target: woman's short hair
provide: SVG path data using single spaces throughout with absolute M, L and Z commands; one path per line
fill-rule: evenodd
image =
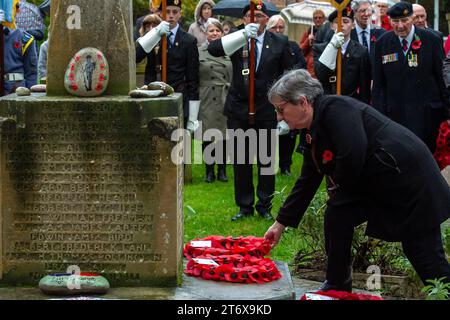
M 160 24 L 162 21 L 162 20 L 158 15 L 154 14 L 150 14 L 146 16 L 145 16 L 142 22 L 142 26 L 139 30 L 140 37 L 141 35 L 142 37 L 145 33 L 145 26 L 149 25 L 150 24 L 155 25 L 155 26 Z
M 324 19 L 326 16 L 323 10 L 319 9 L 317 9 L 313 11 L 313 15 L 312 15 L 313 17 L 318 14 L 320 14 Z
M 206 23 L 206 31 L 210 25 L 214 25 L 215 26 L 223 33 L 223 26 L 221 22 L 218 19 L 214 18 L 208 18 L 207 22 Z
M 305 97 L 310 103 L 314 102 L 316 97 L 323 94 L 323 88 L 319 81 L 311 77 L 308 71 L 303 69 L 298 69 L 296 70 L 288 71 L 279 79 L 273 84 L 268 93 L 268 98 L 271 102 L 273 98 L 278 97 L 283 100 L 294 104 L 298 102 L 301 97 Z
M 266 29 L 269 30 L 277 25 L 277 24 L 281 19 L 284 23 L 285 27 L 285 32 L 287 29 L 287 25 L 285 19 L 280 15 L 274 15 L 270 17 L 267 24 Z

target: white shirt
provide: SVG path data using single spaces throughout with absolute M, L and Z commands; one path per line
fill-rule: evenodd
M 366 34 L 365 35 L 368 46 L 368 49 L 370 53 L 370 32 L 371 28 L 370 24 L 368 25 L 366 29 L 361 28 L 356 22 L 355 24 L 355 28 L 358 36 L 358 40 L 360 44 L 363 44 L 363 36 L 362 32 L 366 30 Z
M 167 39 L 170 41 L 172 46 L 173 46 L 176 36 L 178 30 L 180 26 L 179 25 L 178 23 L 174 28 L 169 31 L 173 34 L 170 38 Z
M 408 49 L 405 53 L 404 51 L 405 57 L 413 40 L 415 29 L 414 25 L 413 25 L 410 32 L 407 36 L 406 38 L 398 37 L 400 42 L 401 47 L 403 47 L 402 41 L 404 40 L 402 39 L 406 39 L 408 43 L 408 45 L 407 43 Z
M 264 37 L 266 32 L 265 30 L 264 32 L 255 39 L 255 43 L 257 47 L 257 53 L 258 53 L 257 57 L 256 66 L 256 71 L 258 68 L 259 64 L 263 48 Z M 250 48 L 250 41 L 249 43 L 249 50 Z
M 345 42 L 344 43 L 341 47 L 342 56 L 343 55 L 344 55 L 348 46 L 349 43 L 351 39 L 350 40 L 350 36 L 349 39 Z

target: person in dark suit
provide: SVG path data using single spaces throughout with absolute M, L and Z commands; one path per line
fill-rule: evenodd
M 367 48 L 369 52 L 371 59 L 372 64 L 374 57 L 373 51 L 376 41 L 387 31 L 382 28 L 378 26 L 373 25 L 371 22 L 373 12 L 372 4 L 372 0 L 359 0 L 357 1 L 352 1 L 352 8 L 354 12 L 355 20 L 355 27 L 351 33 L 351 39 L 358 42 Z
M 320 58 L 315 61 L 315 73 L 322 85 L 326 94 L 336 94 L 336 85 L 337 81 L 336 74 L 336 58 L 339 49 L 342 53 L 341 93 L 355 98 L 366 103 L 370 103 L 371 97 L 371 67 L 369 55 L 367 48 L 355 41 L 350 39 L 350 33 L 352 29 L 354 16 L 353 9 L 343 9 L 342 18 L 342 32 L 335 34 L 329 43 L 314 47 L 314 54 Z M 337 29 L 337 10 L 330 14 L 329 19 L 333 24 L 333 28 Z
M 412 5 L 407 2 L 398 2 L 387 11 L 394 29 L 384 35 L 377 42 L 375 48 L 375 58 L 372 96 L 373 100 L 373 106 L 388 117 L 406 127 L 422 139 L 433 153 L 435 149 L 438 129 L 441 122 L 448 117 L 449 107 L 442 72 L 444 55 L 439 40 L 434 34 L 413 25 Z
M 209 54 L 217 57 L 226 55 L 230 56 L 233 67 L 233 77 L 224 108 L 224 113 L 227 118 L 227 128 L 235 130 L 241 129 L 249 134 L 255 133 L 257 141 L 262 144 L 262 135 L 268 132 L 266 154 L 271 158 L 275 151 L 272 143 L 271 130 L 277 127 L 276 115 L 272 105 L 267 101 L 267 91 L 271 83 L 278 77 L 293 66 L 291 52 L 288 40 L 285 36 L 278 35 L 265 31 L 268 18 L 265 5 L 261 4 L 255 12 L 256 23 L 250 23 L 250 4 L 243 11 L 245 27 L 220 39 L 211 42 L 208 47 Z M 271 202 L 275 189 L 275 173 L 267 174 L 266 169 L 270 168 L 273 163 L 263 164 L 260 160 L 262 149 L 258 147 L 258 181 L 257 192 L 258 202 L 254 205 L 254 191 L 252 167 L 252 160 L 250 156 L 250 143 L 246 143 L 245 151 L 237 150 L 237 143 L 234 143 L 234 174 L 235 200 L 240 209 L 237 215 L 233 217 L 232 222 L 254 214 L 254 208 L 263 217 L 269 220 L 273 219 L 270 213 L 271 209 Z M 256 69 L 255 76 L 255 125 L 249 125 L 249 114 L 248 58 L 248 50 L 241 47 L 249 47 L 250 37 L 255 39 L 255 65 Z M 245 152 L 246 162 L 238 163 L 239 154 Z M 252 150 L 258 143 L 251 143 Z
M 307 129 L 311 132 L 308 147 L 305 151 L 301 175 L 280 210 L 275 222 L 264 235 L 275 246 L 286 226 L 297 227 L 325 176 L 327 177 L 328 197 L 324 226 L 325 243 L 328 260 L 326 280 L 319 290 L 352 291 L 351 264 L 351 246 L 355 226 L 367 221 L 366 235 L 392 242 L 401 242 L 405 254 L 424 283 L 430 279 L 444 278 L 444 282 L 450 282 L 450 266 L 446 258 L 442 243 L 440 225 L 450 217 L 450 190 L 430 152 L 423 142 L 407 129 L 384 116 L 369 105 L 347 96 L 324 95 L 320 83 L 303 70 L 294 70 L 285 75 L 273 85 L 269 92 L 269 100 L 276 108 L 279 120 L 285 120 L 290 128 Z
M 437 36 L 438 36 L 441 41 L 441 44 L 443 48 L 443 33 L 437 30 L 428 27 L 427 18 L 427 13 L 424 7 L 418 4 L 413 4 L 414 23 L 415 27 L 422 28 L 433 33 Z
M 295 147 L 298 134 L 297 130 L 291 130 L 286 126 L 279 125 L 279 165 L 281 175 L 291 176 L 292 157 Z M 293 69 L 304 69 L 307 65 L 305 58 L 298 44 L 293 41 L 289 41 L 290 47 L 292 54 Z M 273 15 L 269 20 L 266 29 L 274 33 L 283 35 L 287 33 L 286 24 L 284 18 L 280 15 Z
M 136 57 L 138 62 L 148 55 L 148 63 L 152 63 L 156 60 L 152 57 L 152 51 L 158 44 L 162 36 L 166 35 L 168 48 L 167 57 L 167 83 L 174 88 L 175 92 L 183 93 L 183 101 L 184 123 L 185 127 L 191 131 L 195 131 L 199 126 L 197 119 L 200 106 L 199 93 L 199 56 L 196 38 L 182 30 L 178 22 L 181 18 L 182 14 L 181 8 L 182 0 L 167 0 L 167 21 L 163 21 L 156 27 L 136 41 Z

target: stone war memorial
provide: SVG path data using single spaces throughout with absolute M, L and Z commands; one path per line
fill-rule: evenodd
M 40 279 L 49 274 L 65 272 L 71 266 L 77 266 L 81 272 L 98 273 L 107 278 L 112 287 L 175 286 L 180 282 L 182 270 L 183 219 L 182 212 L 183 166 L 174 164 L 170 159 L 175 143 L 171 141 L 171 133 L 180 126 L 182 114 L 181 95 L 177 94 L 153 99 L 132 99 L 127 94 L 135 88 L 135 52 L 132 34 L 132 2 L 128 0 L 58 0 L 51 3 L 51 35 L 48 54 L 47 94 L 37 92 L 23 98 L 13 94 L 0 98 L 0 286 L 37 286 Z M 85 65 L 71 67 L 70 62 L 80 50 L 92 47 L 100 51 L 103 55 L 87 55 Z M 84 95 L 76 96 L 70 95 L 64 86 L 68 79 L 70 88 L 104 91 L 101 96 Z M 80 69 L 83 75 L 66 74 L 67 68 Z M 108 68 L 107 72 L 99 74 L 96 68 Z M 97 62 L 96 58 L 106 59 L 108 64 Z

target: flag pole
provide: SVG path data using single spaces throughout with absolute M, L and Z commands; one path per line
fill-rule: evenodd
M 254 102 L 255 86 L 255 40 L 251 37 L 250 43 L 249 66 L 250 70 L 249 77 L 249 124 L 254 126 L 255 120 L 255 106 Z M 255 20 L 255 3 L 252 1 L 250 1 L 250 20 L 253 24 Z
M 162 53 L 161 55 L 162 59 L 161 63 L 162 65 L 161 78 L 162 82 L 167 83 L 167 37 L 165 34 L 162 38 Z M 166 11 L 167 5 L 167 0 L 162 0 L 162 17 L 164 21 L 166 21 L 167 15 Z
M 350 2 L 350 0 L 330 0 L 331 4 L 336 8 L 338 14 L 337 17 L 338 21 L 337 32 L 338 33 L 342 31 L 342 12 L 344 9 Z M 342 52 L 340 48 L 339 48 L 337 53 L 336 76 L 336 93 L 337 95 L 341 95 L 342 64 Z
M 341 95 L 342 72 L 342 53 L 341 48 L 338 48 L 337 57 L 337 71 L 336 78 L 337 76 L 336 82 L 337 80 L 336 87 L 336 95 Z M 338 10 L 338 14 L 337 17 L 338 21 L 337 32 L 338 33 L 342 31 L 342 10 Z

